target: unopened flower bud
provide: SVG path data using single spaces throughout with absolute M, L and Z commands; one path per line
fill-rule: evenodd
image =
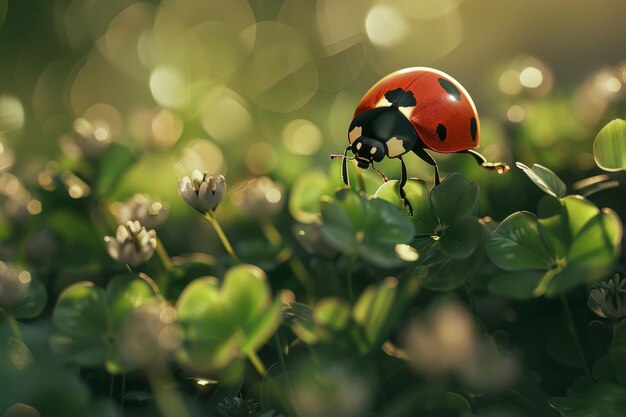
M 143 264 L 151 258 L 156 248 L 157 243 L 156 238 L 156 232 L 153 230 L 147 230 L 137 221 L 129 221 L 124 225 L 120 225 L 117 230 L 115 237 L 111 236 L 104 237 L 106 247 L 109 254 L 113 259 L 121 263 L 134 267 Z
M 194 170 L 191 177 L 186 176 L 179 180 L 178 185 L 178 190 L 180 195 L 186 203 L 198 211 L 204 214 L 214 210 L 222 200 L 225 194 L 226 188 L 225 178 L 221 175 L 217 177 L 208 176 L 206 172 L 203 173 L 198 170 Z

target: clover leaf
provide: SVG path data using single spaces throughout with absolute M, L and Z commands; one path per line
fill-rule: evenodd
M 593 146 L 593 152 L 596 163 L 602 169 L 606 171 L 622 171 L 626 169 L 626 121 L 618 118 L 613 120 L 602 128 L 596 137 Z
M 350 338 L 352 342 L 363 354 L 379 348 L 387 339 L 393 330 L 393 323 L 396 323 L 418 290 L 418 280 L 414 278 L 400 281 L 394 277 L 388 277 L 380 283 L 367 287 L 356 301 L 354 306 L 350 306 L 346 301 L 333 297 L 324 298 L 311 308 L 303 309 L 306 313 L 300 315 L 292 324 L 292 329 L 297 336 L 307 344 L 331 343 L 336 347 L 345 346 L 345 340 Z M 298 310 L 303 311 L 302 304 Z
M 484 241 L 484 228 L 477 218 L 472 215 L 476 208 L 478 196 L 478 184 L 469 181 L 457 173 L 452 173 L 429 193 L 425 183 L 416 179 L 409 179 L 404 188 L 408 198 L 414 208 L 414 215 L 410 217 L 416 232 L 415 245 L 420 253 L 420 259 L 417 263 L 416 274 L 422 276 L 424 285 L 428 288 L 436 290 L 446 290 L 456 288 L 472 275 L 483 254 L 481 250 L 477 250 Z M 388 201 L 399 207 L 404 206 L 399 196 L 399 181 L 388 181 L 379 188 L 375 196 Z
M 566 194 L 566 186 L 562 180 L 551 170 L 539 164 L 534 164 L 532 168 L 530 168 L 526 165 L 517 161 L 516 166 L 522 170 L 540 189 L 549 195 L 560 198 L 564 197 Z
M 53 322 L 59 331 L 53 338 L 53 348 L 80 365 L 92 366 L 104 364 L 108 372 L 114 374 L 128 371 L 126 364 L 122 362 L 118 348 L 118 333 L 125 319 L 138 308 L 155 303 L 160 299 L 156 285 L 144 275 L 127 274 L 113 278 L 105 290 L 91 282 L 79 282 L 68 287 L 60 294 L 52 315 Z
M 331 247 L 349 257 L 357 257 L 366 262 L 385 268 L 392 268 L 402 265 L 405 261 L 398 256 L 395 249 L 397 245 L 409 243 L 415 233 L 410 219 L 390 203 L 381 199 L 369 199 L 348 188 L 337 192 L 334 199 L 327 198 L 323 199 L 321 209 L 322 219 L 321 234 L 325 242 Z
M 238 378 L 243 370 L 243 357 L 255 359 L 257 350 L 266 343 L 279 326 L 281 305 L 280 299 L 272 300 L 270 288 L 265 273 L 256 266 L 244 264 L 233 267 L 227 271 L 221 284 L 216 278 L 210 277 L 197 279 L 190 283 L 182 293 L 176 305 L 178 320 L 183 332 L 184 348 L 180 356 L 181 361 L 187 366 L 201 373 L 229 370 L 229 377 Z
M 593 282 L 602 278 L 618 254 L 622 235 L 622 226 L 619 217 L 610 209 L 600 209 L 588 200 L 580 196 L 570 196 L 560 199 L 547 195 L 540 202 L 538 210 L 539 218 L 530 212 L 517 212 L 505 219 L 494 231 L 487 244 L 487 252 L 492 261 L 500 268 L 515 273 L 498 276 L 492 280 L 489 287 L 492 292 L 509 297 L 521 299 L 530 298 L 534 296 L 562 294 L 571 288 L 585 282 Z

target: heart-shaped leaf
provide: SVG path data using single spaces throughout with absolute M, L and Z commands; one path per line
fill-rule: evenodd
M 430 197 L 432 206 L 440 220 L 446 224 L 451 224 L 463 217 L 472 214 L 476 207 L 478 200 L 478 184 L 474 182 L 470 182 L 460 174 L 456 173 L 452 173 L 442 182 L 432 189 Z
M 411 217 L 416 235 L 431 235 L 435 234 L 436 229 L 439 224 L 439 220 L 431 206 L 429 193 L 424 181 L 412 178 L 407 181 L 404 190 L 413 208 L 413 216 Z M 388 201 L 398 207 L 403 208 L 404 205 L 399 193 L 399 181 L 395 180 L 391 180 L 382 184 L 375 193 L 375 197 Z
M 483 228 L 477 218 L 470 216 L 466 216 L 446 228 L 439 240 L 443 254 L 453 259 L 463 259 L 468 257 L 474 252 L 481 241 L 484 233 Z
M 368 199 L 351 190 L 341 190 L 336 193 L 335 199 L 327 199 L 322 202 L 322 220 L 321 235 L 328 245 L 347 256 L 358 257 L 367 262 L 383 267 L 389 268 L 401 265 L 405 262 L 396 255 L 395 248 L 397 244 L 407 244 L 413 238 L 414 234 L 412 223 L 405 214 L 393 205 L 381 199 Z
M 291 190 L 288 207 L 291 214 L 299 223 L 311 223 L 318 219 L 320 211 L 320 200 L 323 195 L 332 195 L 332 187 L 329 178 L 324 172 L 317 170 L 312 170 L 299 177 Z
M 216 278 L 204 278 L 193 281 L 182 293 L 176 305 L 178 320 L 182 327 L 185 341 L 185 349 L 180 358 L 187 365 L 198 371 L 221 371 L 233 365 L 237 370 L 233 375 L 243 370 L 240 353 L 249 354 L 259 349 L 271 336 L 276 330 L 280 322 L 280 314 L 281 304 L 280 300 L 272 301 L 266 274 L 256 266 L 243 264 L 233 267 L 227 271 L 221 286 Z
M 109 284 L 106 291 L 90 282 L 79 282 L 67 288 L 60 294 L 53 312 L 53 322 L 59 331 L 53 338 L 52 346 L 71 361 L 90 366 L 106 363 L 107 370 L 112 373 L 118 373 L 128 371 L 120 359 L 117 343 L 117 334 L 123 321 L 138 308 L 154 303 L 159 300 L 155 284 L 148 278 L 142 275 L 127 274 L 114 278 Z
M 550 261 L 550 253 L 540 235 L 535 215 L 529 212 L 517 212 L 508 217 L 496 228 L 487 244 L 487 252 L 492 261 L 500 268 L 510 271 L 532 269 L 542 270 L 548 268 Z

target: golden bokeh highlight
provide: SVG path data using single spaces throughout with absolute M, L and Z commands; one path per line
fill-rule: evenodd
M 523 107 L 519 105 L 514 105 L 510 107 L 509 107 L 507 111 L 507 119 L 512 122 L 515 123 L 519 123 L 523 121 L 525 117 L 525 111 Z
M 226 164 L 222 152 L 218 146 L 214 143 L 205 139 L 194 139 L 183 149 L 180 161 L 176 163 L 175 170 L 179 177 L 188 176 L 196 169 L 209 175 L 224 175 L 226 172 Z
M 408 23 L 397 9 L 387 4 L 380 4 L 372 7 L 367 14 L 365 21 L 366 32 L 369 39 L 374 45 L 381 47 L 389 47 L 402 42 L 406 37 L 409 31 Z
M 274 170 L 278 162 L 278 155 L 274 147 L 269 142 L 257 142 L 248 149 L 245 159 L 246 161 L 246 165 L 252 174 L 259 175 L 267 174 Z
M 163 107 L 173 109 L 183 109 L 189 103 L 189 87 L 182 75 L 176 68 L 168 66 L 159 66 L 151 73 L 149 83 L 151 92 L 156 102 Z
M 319 82 L 316 63 L 302 34 L 292 27 L 278 22 L 265 21 L 258 23 L 242 32 L 241 37 L 254 45 L 251 55 L 245 66 L 241 68 L 234 80 L 238 88 L 238 92 L 258 106 L 264 109 L 276 112 L 289 112 L 299 109 L 311 100 L 318 90 Z
M 179 139 L 183 133 L 184 125 L 182 118 L 176 114 L 166 109 L 159 109 L 154 115 L 151 121 L 152 144 L 158 149 L 167 149 L 173 146 Z
M 316 124 L 306 119 L 295 119 L 286 124 L 282 132 L 283 143 L 286 149 L 291 152 L 298 155 L 314 155 L 320 150 L 323 140 L 322 133 Z
M 253 133 L 254 124 L 249 109 L 248 103 L 241 96 L 231 89 L 224 87 L 219 87 L 208 92 L 202 100 L 200 116 L 202 125 L 211 138 L 222 143 L 227 142 L 244 140 Z

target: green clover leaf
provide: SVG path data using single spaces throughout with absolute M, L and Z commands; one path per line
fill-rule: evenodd
M 217 279 L 212 277 L 197 279 L 190 283 L 182 293 L 176 305 L 177 316 L 183 332 L 184 346 L 180 359 L 186 365 L 199 372 L 207 372 L 228 370 L 232 378 L 238 378 L 243 370 L 243 356 L 254 356 L 259 348 L 264 345 L 276 330 L 281 320 L 281 303 L 279 299 L 272 300 L 270 288 L 265 273 L 256 266 L 244 264 L 230 268 L 226 273 L 221 285 Z
M 406 262 L 397 256 L 395 249 L 397 244 L 408 244 L 415 234 L 411 220 L 393 205 L 381 199 L 369 199 L 351 190 L 345 189 L 337 192 L 334 199 L 327 198 L 323 199 L 321 208 L 322 218 L 321 234 L 325 242 L 331 247 L 349 257 L 357 257 L 365 261 L 384 268 L 391 268 L 399 266 Z
M 104 364 L 108 372 L 115 374 L 124 372 L 128 370 L 121 360 L 117 345 L 118 333 L 125 319 L 138 308 L 155 303 L 160 299 L 155 284 L 143 275 L 127 274 L 113 278 L 105 290 L 90 282 L 79 282 L 68 287 L 60 294 L 52 316 L 53 322 L 59 331 L 53 338 L 53 348 L 80 365 L 93 366 Z
M 613 120 L 602 128 L 596 137 L 593 146 L 593 152 L 596 163 L 602 169 L 606 171 L 622 171 L 626 169 L 626 121 L 618 118 Z

